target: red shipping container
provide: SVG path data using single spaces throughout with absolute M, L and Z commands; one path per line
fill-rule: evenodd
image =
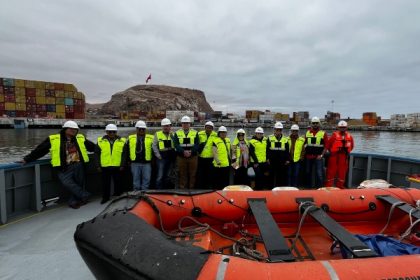
M 4 111 L 5 110 L 5 106 L 4 103 L 0 103 L 0 111 Z
M 0 78 L 0 86 L 4 85 L 3 84 L 3 78 Z
M 43 118 L 47 117 L 47 112 L 45 111 L 41 111 L 43 112 L 36 112 L 36 115 L 41 118 Z
M 16 111 L 16 117 L 26 117 L 27 115 L 26 111 Z
M 36 97 L 32 96 L 27 96 L 26 99 L 26 103 L 29 104 L 36 104 Z
M 0 85 L 0 94 L 3 94 L 4 92 L 4 90 L 2 85 Z
M 13 103 L 16 102 L 15 96 L 14 92 L 13 94 L 9 93 L 8 93 L 6 94 L 5 94 L 4 98 L 5 102 L 9 102 Z
M 4 92 L 4 94 L 14 94 L 15 90 L 15 88 L 13 87 L 8 86 L 4 86 L 3 90 Z
M 65 109 L 66 114 L 68 112 L 69 113 L 73 113 L 74 111 L 74 106 L 67 106 L 66 104 Z
M 64 84 L 60 83 L 54 83 L 54 89 L 57 90 L 64 90 Z
M 66 112 L 65 115 L 66 119 L 74 119 L 74 117 L 75 117 L 73 112 Z
M 36 104 L 28 104 L 27 102 L 26 106 L 26 110 L 29 112 L 36 112 L 37 106 Z
M 5 111 L 0 110 L 0 116 L 1 118 L 4 114 L 5 116 Z
M 34 88 L 25 88 L 25 93 L 27 97 L 35 97 L 36 95 L 36 89 Z
M 85 118 L 85 114 L 83 113 L 79 113 L 75 112 L 74 115 L 74 119 L 84 119 Z

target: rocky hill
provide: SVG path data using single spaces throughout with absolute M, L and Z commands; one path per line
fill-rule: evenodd
M 103 105 L 101 111 L 102 114 L 112 114 L 117 115 L 120 111 L 137 112 L 151 112 L 171 110 L 188 110 L 200 112 L 206 112 L 211 113 L 213 110 L 207 101 L 204 92 L 199 90 L 161 85 L 137 85 L 112 95 L 111 100 Z

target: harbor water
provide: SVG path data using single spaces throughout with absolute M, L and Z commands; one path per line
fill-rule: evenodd
M 351 131 L 355 141 L 355 152 L 360 152 L 380 154 L 418 159 L 420 159 L 420 133 L 414 132 L 394 132 L 372 131 Z M 23 156 L 28 153 L 51 134 L 57 133 L 60 129 L 2 129 L 0 132 L 0 163 L 7 163 L 21 160 Z M 105 134 L 103 129 L 82 129 L 81 132 L 90 140 L 96 143 L 97 138 Z M 125 137 L 130 134 L 135 133 L 135 129 L 125 127 L 119 129 L 119 135 Z M 228 136 L 233 139 L 236 129 L 228 128 Z M 253 128 L 246 131 L 249 138 L 253 134 Z M 154 133 L 158 128 L 148 129 L 148 133 Z M 271 134 L 272 130 L 266 129 L 265 135 Z M 284 134 L 289 135 L 289 131 L 285 129 Z M 305 132 L 301 129 L 300 134 Z M 329 136 L 332 131 L 328 131 Z M 179 128 L 173 128 L 174 131 Z

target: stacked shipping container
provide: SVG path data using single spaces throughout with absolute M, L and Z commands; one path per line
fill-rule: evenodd
M 76 87 L 71 84 L 57 83 L 7 78 L 0 78 L 0 116 L 5 115 L 12 117 L 49 118 L 72 119 L 85 119 L 85 97 L 83 93 L 77 91 Z

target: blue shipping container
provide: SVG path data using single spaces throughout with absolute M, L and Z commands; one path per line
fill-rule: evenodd
M 10 87 L 14 86 L 14 79 L 8 78 L 3 78 L 3 85 L 6 86 L 12 86 Z
M 16 111 L 5 111 L 5 114 L 10 117 L 16 117 Z
M 74 102 L 72 98 L 65 98 L 65 105 L 69 106 L 73 106 L 74 105 L 73 101 Z
M 56 106 L 51 104 L 47 104 L 47 112 L 56 112 Z

